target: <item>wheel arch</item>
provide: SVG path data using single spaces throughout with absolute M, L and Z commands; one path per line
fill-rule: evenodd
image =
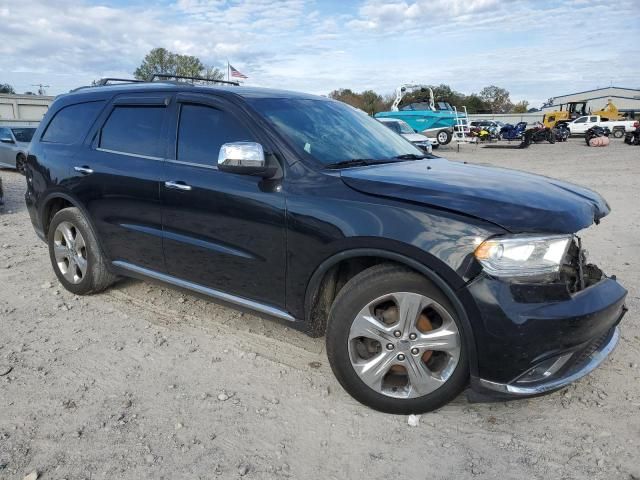
M 82 214 L 85 218 L 98 244 L 98 246 L 103 255 L 106 253 L 89 212 L 77 198 L 66 192 L 56 191 L 50 193 L 42 200 L 38 215 L 40 219 L 45 240 L 47 238 L 49 226 L 54 215 L 59 211 L 64 208 L 74 207 L 79 209 Z M 109 258 L 106 254 L 104 258 Z
M 427 265 L 426 263 L 397 252 L 376 248 L 356 248 L 339 252 L 324 260 L 312 275 L 307 285 L 304 304 L 306 330 L 314 336 L 322 336 L 326 327 L 326 318 L 330 305 L 337 294 L 335 285 L 327 287 L 327 277 L 335 273 L 337 275 L 336 269 L 348 261 L 368 259 L 374 263 L 391 262 L 403 265 L 423 275 L 436 285 L 447 297 L 453 306 L 462 325 L 465 343 L 468 353 L 470 371 L 472 376 L 477 374 L 477 352 L 474 332 L 466 310 L 456 291 L 446 279 L 447 273 L 434 262 Z

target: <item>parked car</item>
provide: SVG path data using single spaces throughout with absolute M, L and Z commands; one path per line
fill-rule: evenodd
M 596 115 L 589 115 L 576 118 L 574 121 L 566 123 L 572 135 L 583 134 L 591 128 L 596 126 L 608 128 L 613 136 L 616 138 L 623 138 L 626 132 L 632 132 L 640 123 L 640 122 L 632 120 L 618 121 L 608 121 L 602 120 L 600 116 Z
M 432 154 L 432 149 L 438 147 L 437 142 L 432 145 L 431 140 L 424 135 L 417 133 L 405 122 L 401 120 L 392 118 L 379 118 L 378 120 L 387 127 L 398 134 L 399 134 L 419 148 L 426 154 Z
M 36 129 L 35 127 L 10 127 L 0 126 L 0 167 L 14 168 L 23 174 L 29 144 Z
M 357 400 L 375 409 L 399 414 L 429 411 L 448 403 L 468 385 L 475 391 L 501 398 L 520 398 L 554 391 L 591 372 L 615 348 L 627 291 L 614 279 L 589 262 L 578 232 L 602 221 L 611 209 L 599 194 L 581 186 L 523 172 L 431 158 L 374 119 L 341 102 L 305 94 L 256 88 L 154 82 L 84 88 L 56 97 L 32 140 L 26 167 L 26 203 L 35 231 L 48 245 L 52 267 L 61 285 L 73 294 L 84 295 L 106 290 L 119 276 L 137 277 L 167 284 L 269 316 L 315 336 L 325 335 L 328 360 L 340 384 Z

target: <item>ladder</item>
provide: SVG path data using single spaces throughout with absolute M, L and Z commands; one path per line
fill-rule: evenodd
M 456 121 L 456 126 L 454 130 L 454 135 L 457 143 L 477 143 L 477 137 L 467 136 L 465 132 L 465 128 L 469 128 L 469 119 L 467 110 L 466 106 L 463 106 L 465 116 L 463 118 L 459 113 L 457 107 L 454 106 L 455 117 Z

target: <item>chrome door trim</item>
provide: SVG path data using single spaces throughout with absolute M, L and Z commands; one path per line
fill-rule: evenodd
M 152 160 L 160 161 L 164 161 L 163 157 L 158 157 L 139 154 L 120 151 L 108 149 L 97 147 L 95 150 L 103 152 L 116 154 L 145 159 Z
M 152 270 L 122 261 L 113 261 L 112 264 L 116 267 L 126 270 L 133 273 L 154 279 L 182 288 L 189 290 L 220 300 L 237 305 L 287 321 L 295 322 L 297 320 L 288 313 L 278 308 L 255 301 L 213 289 L 169 275 Z

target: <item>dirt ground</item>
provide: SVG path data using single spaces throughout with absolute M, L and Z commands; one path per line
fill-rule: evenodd
M 628 290 L 628 313 L 621 326 L 621 341 L 611 357 L 592 374 L 564 390 L 541 398 L 504 403 L 472 404 L 463 395 L 437 412 L 422 415 L 418 426 L 409 426 L 407 417 L 377 413 L 353 401 L 336 382 L 325 359 L 324 339 L 312 339 L 284 326 L 167 288 L 127 279 L 101 295 L 77 298 L 60 287 L 50 266 L 47 249 L 32 230 L 24 203 L 24 177 L 8 170 L 0 171 L 5 185 L 5 206 L 0 208 L 0 479 L 21 479 L 34 471 L 43 479 L 237 478 L 264 479 L 296 478 L 305 479 L 450 479 L 454 478 L 501 479 L 640 479 L 640 267 L 640 149 L 614 139 L 608 148 L 587 148 L 582 140 L 574 139 L 565 144 L 535 145 L 526 150 L 489 149 L 467 145 L 438 151 L 447 158 L 526 170 L 568 180 L 596 189 L 608 199 L 613 213 L 582 235 L 591 258 L 609 273 L 615 273 Z

